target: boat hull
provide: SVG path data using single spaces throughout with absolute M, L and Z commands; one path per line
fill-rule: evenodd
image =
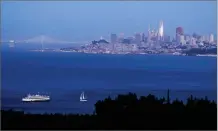
M 37 99 L 39 100 L 33 99 L 22 99 L 22 102 L 49 102 L 51 100 L 49 99 Z
M 86 102 L 88 100 L 79 100 L 82 102 Z

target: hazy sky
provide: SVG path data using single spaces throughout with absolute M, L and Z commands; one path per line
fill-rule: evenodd
M 149 23 L 153 28 L 157 29 L 160 20 L 164 20 L 164 34 L 174 36 L 176 27 L 181 26 L 184 28 L 184 32 L 192 34 L 194 32 L 201 34 L 216 33 L 217 28 L 216 25 L 216 2 L 208 1 L 209 2 L 191 1 L 180 1 L 174 2 L 166 1 L 162 2 L 154 1 L 156 2 L 147 1 L 141 2 L 137 1 L 127 2 L 122 1 L 92 2 L 73 2 L 68 1 L 62 2 L 61 1 L 31 2 L 24 1 L 22 2 L 2 2 L 1 14 L 1 30 L 3 39 L 24 39 L 42 35 L 47 35 L 62 40 L 73 40 L 77 41 L 97 39 L 101 36 L 108 38 L 111 32 L 119 34 L 122 33 L 126 36 L 134 35 L 135 32 L 147 32 Z

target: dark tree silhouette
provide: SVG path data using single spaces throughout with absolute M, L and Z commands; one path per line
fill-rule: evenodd
M 215 101 L 209 101 L 206 96 L 205 99 L 200 99 L 190 96 L 187 100 L 186 105 L 181 101 L 177 99 L 171 102 L 170 99 L 170 92 L 168 89 L 167 94 L 167 99 L 163 98 L 158 98 L 150 94 L 146 96 L 137 97 L 137 95 L 133 93 L 129 93 L 125 95 L 119 95 L 113 100 L 110 96 L 104 100 L 100 100 L 96 102 L 95 107 L 95 113 L 91 115 L 67 114 L 69 115 L 55 114 L 25 114 L 21 110 L 20 112 L 11 110 L 7 111 L 1 110 L 2 116 L 2 129 L 163 129 L 193 129 L 197 130 L 204 129 L 216 129 L 217 125 L 217 105 Z

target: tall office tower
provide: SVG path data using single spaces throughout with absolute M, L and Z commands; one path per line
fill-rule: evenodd
M 164 27 L 163 26 L 163 21 L 161 19 L 159 26 L 158 34 L 158 38 L 159 40 L 163 40 Z
M 214 35 L 212 34 L 210 34 L 209 42 L 212 43 L 214 42 Z
M 111 43 L 114 44 L 117 42 L 117 35 L 115 34 L 111 34 Z
M 184 35 L 180 35 L 180 44 L 183 45 L 186 43 L 185 40 Z
M 164 36 L 164 41 L 166 42 L 170 42 L 170 36 Z
M 152 31 L 152 35 L 153 37 L 157 37 L 158 39 L 159 35 L 159 30 L 155 30 L 155 27 Z
M 176 43 L 179 44 L 180 42 L 180 34 L 176 34 L 175 40 L 176 38 Z
M 185 41 L 190 41 L 190 37 L 191 38 L 189 35 L 185 35 Z
M 124 39 L 124 33 L 120 33 L 119 37 L 117 39 L 117 43 L 122 43 L 122 42 Z
M 151 36 L 150 25 L 148 27 L 148 33 L 147 42 L 150 42 L 151 38 Z
M 118 39 L 116 34 L 111 34 L 111 39 L 112 49 L 114 52 L 115 48 L 115 44 L 117 43 Z
M 182 27 L 177 27 L 176 30 L 176 41 L 179 45 L 180 41 L 180 36 L 185 34 L 184 33 L 184 32 Z
M 208 35 L 206 35 L 205 41 L 208 42 L 210 41 L 210 36 Z
M 176 30 L 176 34 L 183 35 L 184 35 L 184 31 L 182 27 L 177 27 Z
M 142 33 L 142 42 L 146 41 L 145 40 L 145 35 L 146 34 Z
M 135 36 L 135 41 L 138 46 L 141 42 L 141 34 L 140 33 L 136 33 Z

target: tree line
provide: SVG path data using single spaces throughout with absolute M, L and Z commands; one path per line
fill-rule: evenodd
M 208 100 L 207 97 L 201 99 L 190 96 L 187 100 L 186 104 L 183 103 L 183 101 L 177 99 L 173 101 L 170 100 L 169 93 L 169 89 L 167 92 L 167 98 L 159 98 L 152 95 L 138 97 L 135 93 L 131 93 L 119 95 L 114 99 L 109 97 L 102 100 L 97 101 L 95 105 L 95 111 L 92 115 L 86 114 L 87 115 L 73 114 L 26 114 L 22 111 L 7 110 L 1 110 L 2 116 L 2 129 L 68 129 L 162 129 L 160 130 L 169 129 L 181 129 L 179 130 L 190 129 L 200 130 L 203 129 L 212 129 L 216 130 L 217 126 L 217 102 Z

